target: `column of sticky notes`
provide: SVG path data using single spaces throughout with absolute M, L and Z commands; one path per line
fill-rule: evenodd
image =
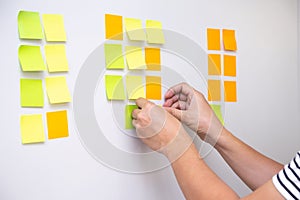
M 211 103 L 211 106 L 215 113 L 222 123 L 224 123 L 220 102 L 224 101 L 227 102 L 237 102 L 237 96 L 236 73 L 236 53 L 237 47 L 235 35 L 235 30 L 221 29 L 223 30 L 218 29 L 208 28 L 207 31 L 207 48 L 209 52 L 208 55 L 208 76 L 209 76 L 207 84 L 208 86 L 208 99 Z
M 143 72 L 152 71 L 152 73 L 159 72 L 161 71 L 161 53 L 159 47 L 144 47 L 143 44 L 145 41 L 150 44 L 162 45 L 165 41 L 161 22 L 153 20 L 146 20 L 146 29 L 143 29 L 142 20 L 133 18 L 124 18 L 118 15 L 106 14 L 105 17 L 105 21 L 106 39 L 119 41 L 119 43 L 109 41 L 104 46 L 106 67 L 107 71 L 114 70 L 128 70 L 128 74 L 125 78 L 120 75 L 105 74 L 105 84 L 107 99 L 110 100 L 135 100 L 141 97 L 153 100 L 161 100 L 162 96 L 161 76 L 157 75 L 145 76 Z M 132 129 L 132 123 L 131 112 L 137 107 L 133 104 L 131 105 L 125 105 L 125 129 Z M 123 33 L 125 29 L 127 37 L 130 41 L 134 41 L 139 45 L 135 46 L 125 46 L 120 43 L 125 40 Z M 129 74 L 134 71 L 134 76 Z
M 66 77 L 62 75 L 56 76 L 52 76 L 53 73 L 66 73 L 69 69 L 66 54 L 66 48 L 64 43 L 66 39 L 63 16 L 55 14 L 42 14 L 43 27 L 39 12 L 24 11 L 20 11 L 18 15 L 18 23 L 19 37 L 23 43 L 25 40 L 27 44 L 20 44 L 18 51 L 18 55 L 23 77 L 29 78 L 20 78 L 20 99 L 22 109 L 35 108 L 44 108 L 44 92 L 43 88 L 46 88 L 49 104 L 65 104 L 71 101 L 71 96 L 68 87 Z M 20 119 L 21 139 L 23 144 L 45 142 L 45 136 L 43 114 L 38 113 L 42 111 L 37 109 L 37 113 L 31 114 L 21 115 Z M 60 138 L 68 136 L 68 125 L 67 110 L 46 112 L 48 139 Z M 48 73 L 45 78 L 44 72 L 47 66 Z M 47 44 L 43 44 L 44 35 L 45 35 Z M 44 55 L 43 57 L 41 46 L 44 46 Z M 29 44 L 34 42 L 35 45 Z M 46 61 L 45 64 L 44 57 Z

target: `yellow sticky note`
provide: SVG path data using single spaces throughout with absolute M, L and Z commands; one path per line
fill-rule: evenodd
M 66 72 L 69 70 L 68 63 L 66 55 L 66 50 L 65 45 L 59 44 L 55 44 L 57 45 L 45 45 L 45 53 L 46 61 L 49 73 L 50 72 Z
M 20 118 L 21 135 L 21 139 L 23 144 L 34 143 L 44 142 L 45 141 L 45 137 L 43 121 L 42 114 L 34 114 L 30 115 L 22 115 Z
M 236 51 L 237 49 L 237 47 L 235 35 L 235 31 L 233 30 L 231 30 L 223 29 L 223 37 L 224 49 L 230 51 Z
M 221 101 L 221 84 L 220 80 L 208 80 L 208 100 L 211 101 Z
M 105 78 L 105 83 L 107 99 L 110 100 L 124 100 L 125 98 L 125 94 L 124 90 L 125 90 L 122 76 L 112 75 L 106 75 Z
M 224 76 L 231 76 L 235 77 L 236 75 L 236 56 L 226 55 L 224 55 Z
M 106 39 L 113 40 L 123 40 L 123 20 L 122 16 L 107 14 L 105 14 L 105 23 L 106 35 Z
M 158 21 L 154 20 L 146 20 L 146 25 L 147 41 L 148 43 L 159 44 L 164 44 L 165 42 L 164 34 L 162 28 L 162 23 Z
M 43 14 L 42 16 L 46 38 L 47 41 L 66 41 L 66 34 L 65 30 L 64 23 L 63 15 L 55 14 Z
M 125 28 L 127 32 L 127 34 L 130 40 L 140 41 L 144 41 L 146 40 L 146 36 L 144 30 L 142 26 L 142 21 L 139 19 L 129 18 L 125 18 Z
M 21 106 L 24 107 L 43 107 L 44 105 L 44 94 L 42 84 L 42 80 L 38 79 L 20 79 L 20 86 Z
M 104 45 L 105 51 L 105 57 L 106 65 L 106 69 L 123 69 L 125 68 L 124 63 L 123 53 L 122 49 L 122 45 L 118 44 L 106 44 Z
M 45 69 L 45 65 L 40 49 L 40 47 L 38 46 L 21 45 L 19 48 L 18 53 L 18 55 L 22 70 L 25 71 L 44 71 Z
M 207 44 L 208 50 L 219 50 L 221 49 L 220 42 L 220 29 L 216 29 L 208 28 L 207 31 Z
M 221 75 L 221 58 L 220 54 L 209 54 L 208 57 L 208 75 Z
M 125 129 L 132 129 L 135 127 L 132 124 L 132 112 L 133 110 L 138 108 L 138 106 L 134 105 L 126 105 L 125 108 Z
M 215 114 L 222 124 L 224 125 L 224 120 L 222 115 L 221 106 L 222 105 L 217 105 L 214 104 L 210 105 Z
M 66 109 L 61 111 L 48 112 L 46 113 L 47 119 L 48 135 L 48 139 L 54 139 L 58 138 L 67 137 L 69 136 L 68 127 L 68 122 L 67 113 Z
M 159 71 L 161 70 L 161 66 L 160 49 L 158 48 L 146 47 L 145 50 L 145 59 L 147 67 L 147 70 L 155 71 Z
M 157 100 L 161 100 L 161 77 L 155 76 L 146 76 L 146 98 L 149 99 Z
M 43 33 L 41 24 L 40 19 L 39 13 L 37 12 L 23 11 L 19 11 L 18 16 L 18 27 L 19 35 L 20 39 L 43 39 Z
M 128 67 L 129 70 L 144 69 L 146 69 L 145 57 L 143 55 L 142 48 L 133 46 L 126 46 L 125 49 L 125 55 Z
M 46 83 L 46 89 L 49 101 L 50 101 L 50 104 L 64 103 L 71 102 L 71 97 L 67 84 L 66 77 L 62 76 L 59 76 L 55 77 L 48 77 L 45 79 Z
M 225 98 L 224 96 L 225 102 L 235 102 L 237 101 L 236 86 L 236 82 L 234 81 L 224 81 L 224 92 Z
M 143 82 L 143 78 L 140 76 L 126 76 L 126 87 L 128 99 L 133 100 L 140 98 L 140 97 L 145 98 L 145 86 Z

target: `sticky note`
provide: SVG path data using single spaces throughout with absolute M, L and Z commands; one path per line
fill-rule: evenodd
M 42 16 L 44 27 L 45 34 L 47 42 L 48 41 L 66 41 L 66 34 L 65 30 L 64 23 L 63 15 L 55 14 L 43 14 Z
M 142 26 L 142 21 L 139 19 L 129 18 L 125 18 L 125 28 L 128 36 L 130 40 L 139 41 L 144 41 L 146 40 L 146 36 L 144 30 Z
M 106 35 L 106 39 L 113 40 L 123 40 L 123 20 L 122 16 L 107 14 L 105 14 L 105 25 Z
M 145 50 L 145 59 L 147 67 L 147 70 L 156 71 L 160 71 L 161 69 L 161 61 L 160 52 L 160 48 L 156 48 L 146 47 Z
M 211 105 L 210 105 L 215 114 L 222 124 L 223 126 L 224 124 L 224 120 L 222 115 L 221 106 L 222 105 L 217 105 L 213 104 Z
M 159 44 L 164 44 L 165 42 L 164 34 L 162 28 L 162 23 L 158 21 L 154 20 L 146 20 L 146 25 L 147 41 L 148 43 Z
M 225 102 L 235 102 L 237 101 L 236 86 L 236 82 L 234 81 L 224 81 L 224 93 L 225 97 L 224 95 Z
M 157 76 L 146 76 L 146 98 L 149 99 L 157 100 L 161 100 L 161 87 L 162 89 L 161 82 L 161 77 Z
M 44 96 L 42 84 L 42 80 L 38 79 L 20 79 L 20 86 L 21 106 L 24 107 L 43 107 L 44 105 Z
M 66 50 L 65 45 L 61 44 L 57 44 L 55 45 L 45 45 L 45 53 L 46 61 L 49 73 L 50 72 L 66 72 L 69 70 L 68 63 L 66 55 Z
M 236 56 L 228 55 L 224 55 L 224 76 L 230 76 L 235 77 L 236 75 Z
M 208 50 L 219 50 L 221 49 L 220 40 L 220 31 L 221 30 L 217 29 L 208 28 L 207 31 L 207 44 Z
M 42 114 L 33 114 L 31 115 L 22 115 L 20 118 L 21 138 L 23 144 L 36 143 L 44 142 L 45 141 L 45 137 L 43 121 Z
M 68 125 L 67 111 L 65 110 L 63 110 L 61 111 L 48 112 L 46 113 L 47 119 L 48 135 L 48 139 L 54 139 L 58 138 L 67 137 L 69 136 Z
M 122 46 L 123 45 L 117 44 L 106 44 L 104 45 L 105 51 L 105 55 L 106 69 L 123 69 L 125 68 L 123 55 Z
M 221 58 L 220 54 L 209 54 L 208 57 L 208 75 L 221 75 Z
M 235 31 L 233 30 L 231 30 L 223 29 L 223 39 L 224 49 L 230 51 L 236 51 L 237 49 L 237 47 L 235 35 Z
M 146 69 L 145 57 L 143 55 L 142 48 L 133 46 L 126 46 L 125 49 L 125 55 L 127 63 L 128 68 L 129 70 Z
M 135 127 L 132 124 L 132 114 L 133 110 L 138 109 L 138 106 L 134 105 L 126 105 L 125 108 L 125 129 L 132 129 Z
M 22 45 L 19 47 L 18 54 L 18 55 L 22 70 L 25 71 L 44 71 L 46 67 L 41 53 L 40 48 L 39 46 Z
M 126 87 L 127 95 L 129 100 L 134 100 L 140 98 L 140 97 L 145 98 L 145 87 L 143 82 L 143 78 L 140 76 L 126 76 Z
M 124 100 L 125 98 L 125 90 L 122 76 L 112 75 L 106 75 L 105 78 L 105 83 L 107 99 L 110 100 Z
M 220 80 L 210 80 L 212 79 L 208 80 L 208 100 L 211 101 L 221 101 L 221 85 Z
M 43 39 L 43 33 L 41 24 L 40 19 L 39 13 L 37 12 L 23 11 L 19 11 L 18 16 L 18 24 L 19 38 L 22 39 Z
M 67 84 L 66 77 L 62 76 L 59 76 L 55 77 L 48 77 L 45 79 L 46 83 L 46 89 L 49 101 L 50 101 L 50 104 L 54 104 L 71 102 L 71 97 Z

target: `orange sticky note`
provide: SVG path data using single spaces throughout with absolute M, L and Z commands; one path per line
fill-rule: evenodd
M 221 49 L 220 40 L 220 30 L 218 29 L 214 29 L 208 28 L 207 31 L 207 44 L 208 50 L 219 50 Z
M 237 101 L 236 86 L 236 82 L 234 81 L 224 81 L 224 88 L 225 102 L 235 102 Z
M 159 71 L 161 70 L 161 66 L 160 49 L 158 48 L 154 48 L 146 47 L 145 50 L 145 59 L 147 67 L 147 70 L 155 71 Z
M 67 113 L 66 109 L 61 111 L 47 112 L 46 116 L 47 116 L 48 135 L 48 139 L 54 139 L 64 137 L 68 137 L 69 134 L 68 129 L 68 124 Z
M 208 100 L 211 101 L 221 101 L 221 84 L 220 80 L 208 80 Z
M 236 51 L 237 49 L 237 47 L 235 35 L 235 31 L 233 30 L 231 30 L 223 29 L 223 39 L 224 49 L 230 51 Z
M 220 54 L 209 54 L 208 57 L 208 75 L 221 75 L 221 58 Z
M 123 20 L 122 16 L 107 14 L 105 14 L 105 23 L 106 35 L 106 39 L 115 40 L 123 40 Z
M 146 76 L 146 98 L 149 99 L 157 100 L 161 100 L 161 77 L 155 76 Z
M 236 75 L 236 56 L 226 55 L 224 55 L 224 76 L 231 76 L 235 77 Z

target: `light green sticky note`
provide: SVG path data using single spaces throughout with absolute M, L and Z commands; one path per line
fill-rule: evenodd
M 44 142 L 45 140 L 44 128 L 42 114 L 35 114 L 31 115 L 22 115 L 20 118 L 21 138 L 23 144 L 34 143 Z
M 146 36 L 144 30 L 142 26 L 142 21 L 139 19 L 129 18 L 125 18 L 125 28 L 127 32 L 127 34 L 130 40 L 143 41 L 147 40 L 146 39 Z
M 65 45 L 61 44 L 56 44 L 54 45 L 45 45 L 45 53 L 46 61 L 49 73 L 50 72 L 66 72 L 69 70 L 68 63 L 66 55 L 66 50 Z
M 109 69 L 123 69 L 125 68 L 124 63 L 124 61 L 122 49 L 122 45 L 116 44 L 105 44 L 104 49 L 105 47 L 105 54 L 106 68 Z
M 41 53 L 40 46 L 34 46 L 24 45 L 19 46 L 18 55 L 22 70 L 25 71 L 44 71 L 45 69 L 45 64 Z
M 43 39 L 43 33 L 41 24 L 40 19 L 39 13 L 37 12 L 23 11 L 19 11 L 18 16 L 18 25 L 19 35 L 20 39 Z
M 48 41 L 66 41 L 66 34 L 65 30 L 64 23 L 63 15 L 55 14 L 43 14 L 42 16 L 44 27 L 45 34 L 47 42 Z
M 162 29 L 162 25 L 161 22 L 153 20 L 146 20 L 146 25 L 147 41 L 148 43 L 159 44 L 163 44 L 165 43 L 164 34 Z
M 140 98 L 140 97 L 145 98 L 145 84 L 143 82 L 143 77 L 141 76 L 126 76 L 126 87 L 128 99 L 133 100 Z
M 224 125 L 224 120 L 222 115 L 221 106 L 222 105 L 211 104 L 213 105 L 210 105 L 212 109 L 222 124 Z
M 126 55 L 125 55 L 128 67 L 129 70 L 146 69 L 147 67 L 146 68 L 145 58 L 143 54 L 142 49 L 141 47 L 131 46 L 127 46 L 126 45 L 125 50 Z
M 134 105 L 126 105 L 125 108 L 125 129 L 132 129 L 135 127 L 132 124 L 132 112 L 133 110 L 138 108 L 138 106 Z
M 43 107 L 44 105 L 44 96 L 42 84 L 42 80 L 38 79 L 20 79 L 20 86 L 21 106 L 24 107 Z
M 69 91 L 66 79 L 66 77 L 62 76 L 59 76 L 55 77 L 48 77 L 45 79 L 46 85 L 46 89 L 49 101 L 50 101 L 50 104 L 66 103 L 71 102 L 71 98 L 70 91 Z
M 125 96 L 124 87 L 122 76 L 112 75 L 106 75 L 105 78 L 105 83 L 107 99 L 110 100 L 125 100 Z

